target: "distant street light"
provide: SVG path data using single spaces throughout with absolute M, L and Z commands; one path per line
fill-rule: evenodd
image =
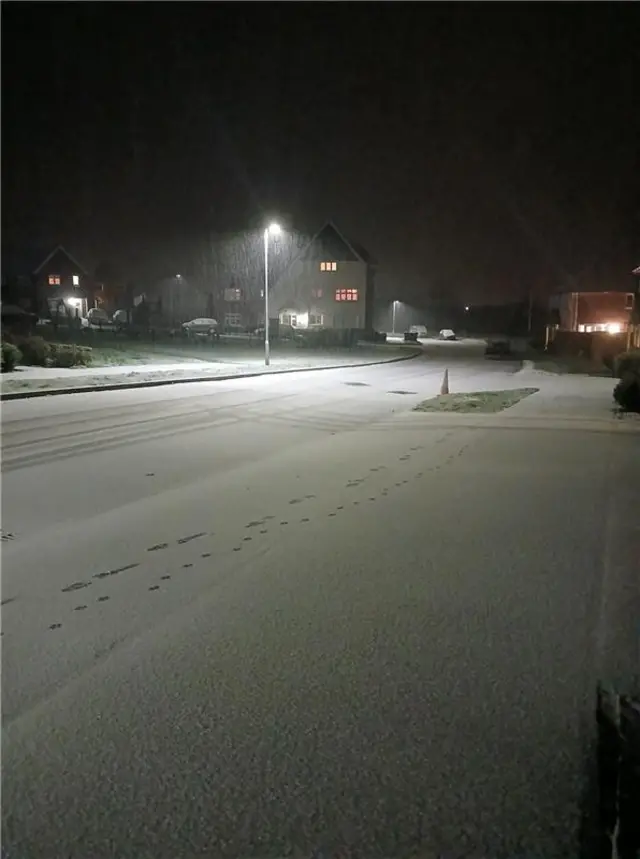
M 273 223 L 264 229 L 264 265 L 265 269 L 264 294 L 265 330 L 265 365 L 269 367 L 270 361 L 269 324 L 269 278 L 268 267 L 269 245 L 269 237 L 271 236 L 275 238 L 281 234 L 281 228 L 277 223 Z
M 469 312 L 470 308 L 467 304 L 464 309 L 465 309 L 466 312 Z

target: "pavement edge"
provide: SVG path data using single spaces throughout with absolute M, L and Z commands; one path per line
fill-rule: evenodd
M 203 382 L 217 382 L 237 379 L 258 377 L 268 375 L 280 375 L 307 372 L 317 372 L 329 370 L 345 369 L 381 365 L 415 359 L 423 354 L 423 350 L 417 351 L 413 350 L 411 354 L 380 360 L 343 364 L 333 364 L 328 366 L 297 368 L 278 370 L 262 370 L 248 373 L 228 374 L 212 377 L 193 377 L 177 379 L 161 379 L 148 381 L 79 386 L 70 388 L 58 388 L 2 393 L 0 395 L 0 402 L 49 396 L 119 390 L 124 390 Z

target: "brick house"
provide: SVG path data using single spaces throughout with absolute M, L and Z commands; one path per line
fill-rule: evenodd
M 374 281 L 377 264 L 363 247 L 345 237 L 333 223 L 329 222 L 316 234 L 291 264 L 269 293 L 273 316 L 277 315 L 281 324 L 302 328 L 317 327 L 371 329 L 373 325 Z
M 88 309 L 100 303 L 100 287 L 82 265 L 60 244 L 32 271 L 31 280 L 37 310 L 44 316 L 66 313 L 67 315 L 86 316 Z
M 633 292 L 613 291 L 591 291 L 589 292 L 569 292 L 559 293 L 551 297 L 549 306 L 554 313 L 560 330 L 587 333 L 603 331 L 613 333 L 626 332 L 630 324 L 636 297 Z

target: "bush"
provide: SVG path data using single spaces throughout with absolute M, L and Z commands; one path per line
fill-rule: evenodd
M 91 347 L 60 343 L 49 344 L 49 353 L 50 365 L 54 367 L 65 368 L 69 368 L 77 366 L 85 366 L 90 364 L 92 359 L 92 352 Z
M 2 342 L 1 347 L 1 372 L 12 372 L 22 360 L 22 354 L 19 348 L 12 343 L 6 342 Z
M 627 372 L 617 384 L 614 389 L 613 395 L 615 400 L 622 409 L 626 411 L 640 412 L 640 373 Z
M 49 356 L 49 345 L 41 336 L 31 336 L 16 339 L 16 345 L 18 345 L 22 354 L 24 364 L 35 366 L 46 366 Z
M 631 350 L 631 351 L 620 353 L 615 360 L 615 377 L 622 379 L 628 373 L 634 373 L 640 376 L 640 350 Z

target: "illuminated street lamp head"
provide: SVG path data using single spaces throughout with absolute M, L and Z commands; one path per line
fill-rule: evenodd
M 271 223 L 267 228 L 266 231 L 269 235 L 273 236 L 277 236 L 281 234 L 281 228 L 279 224 L 275 223 Z

